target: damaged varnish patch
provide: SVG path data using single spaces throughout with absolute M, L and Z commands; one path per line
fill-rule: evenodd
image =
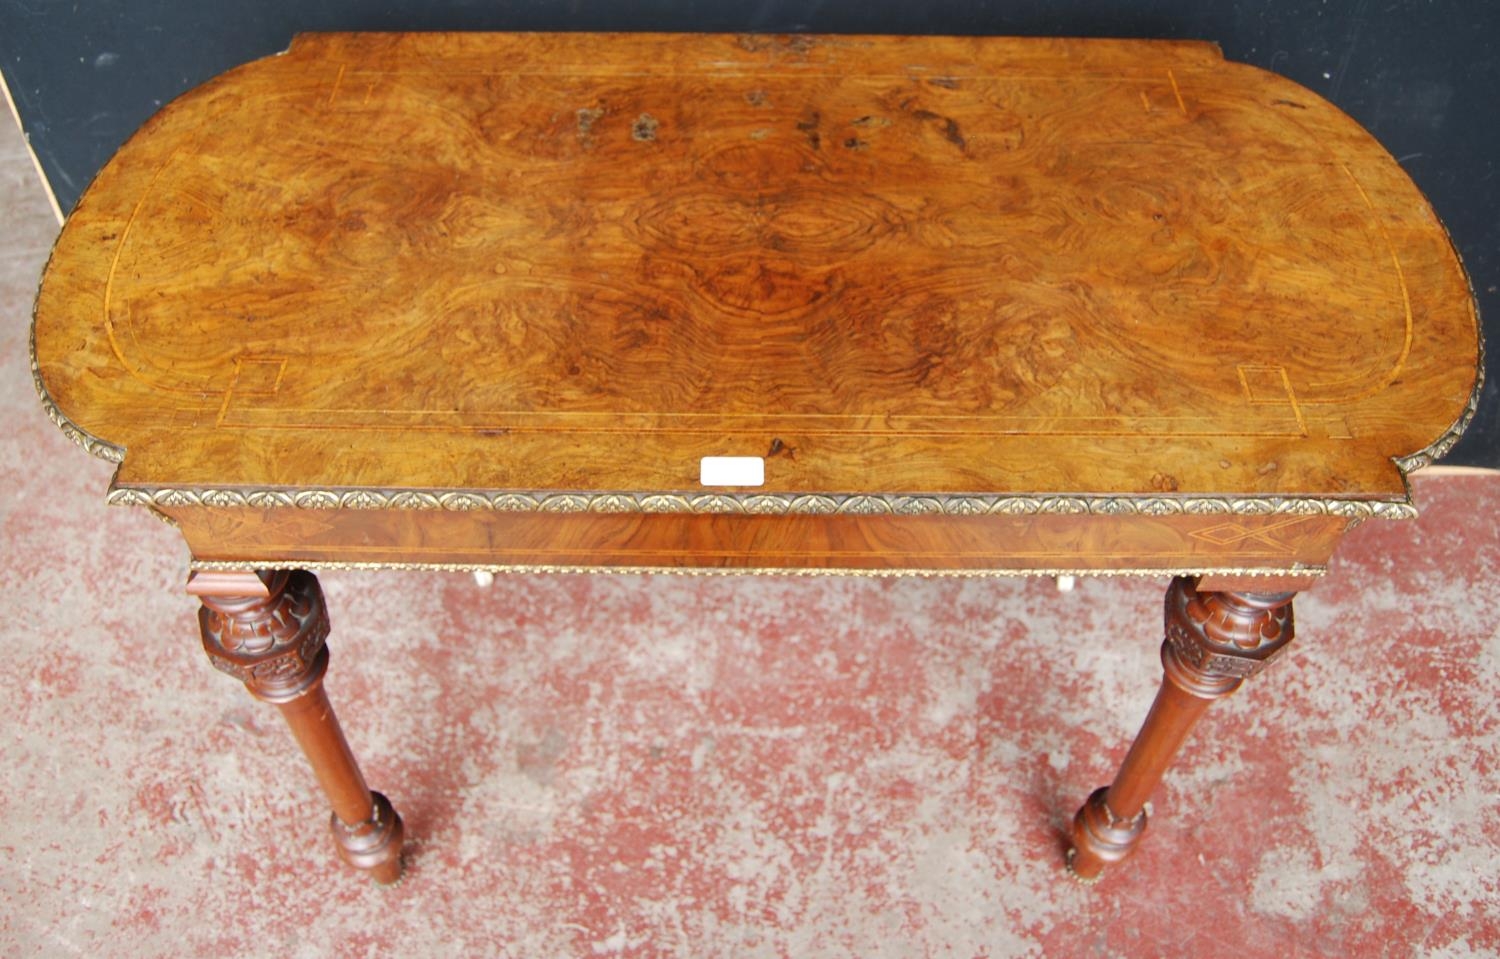
M 656 140 L 659 122 L 655 117 L 648 113 L 642 113 L 635 121 L 632 127 L 632 138 L 638 142 L 652 142 Z

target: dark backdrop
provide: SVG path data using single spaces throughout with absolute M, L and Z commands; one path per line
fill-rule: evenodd
M 284 49 L 295 32 L 310 30 L 637 30 L 995 34 L 1189 38 L 1217 40 L 1228 58 L 1272 69 L 1322 94 L 1367 127 L 1400 162 L 1432 201 L 1465 259 L 1494 343 L 1500 310 L 1500 126 L 1494 114 L 1500 89 L 1500 5 L 1486 0 L 1143 0 L 978 0 L 924 3 L 920 0 L 762 0 L 740 3 L 688 0 L 268 0 L 216 4 L 210 0 L 0 0 L 0 63 L 30 140 L 63 209 L 70 209 L 92 176 L 129 134 L 166 101 L 232 66 Z M 1500 377 L 1490 373 L 1477 418 L 1447 462 L 1500 467 Z

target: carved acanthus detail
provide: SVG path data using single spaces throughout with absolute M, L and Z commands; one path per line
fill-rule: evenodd
M 201 596 L 200 626 L 204 647 L 215 667 L 244 682 L 256 697 L 275 702 L 295 697 L 321 677 L 327 662 L 325 644 L 330 628 L 319 584 L 311 572 L 276 572 L 259 575 L 268 596 Z
M 1212 699 L 1230 693 L 1244 679 L 1260 671 L 1294 638 L 1292 606 L 1293 593 L 1199 593 L 1191 579 L 1181 578 L 1173 582 L 1166 596 L 1166 638 L 1163 648 L 1163 664 L 1176 683 L 1196 695 Z

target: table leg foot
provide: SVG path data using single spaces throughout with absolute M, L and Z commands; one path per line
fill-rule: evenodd
M 401 851 L 404 839 L 404 827 L 400 817 L 383 794 L 371 791 L 373 809 L 371 818 L 351 826 L 343 822 L 336 813 L 330 815 L 330 826 L 340 857 L 352 866 L 367 871 L 378 884 L 392 884 L 401 876 Z
M 1097 879 L 1106 867 L 1125 860 L 1135 850 L 1146 828 L 1145 803 L 1194 725 L 1212 701 L 1232 693 L 1245 679 L 1259 671 L 1293 639 L 1292 593 L 1199 592 L 1193 579 L 1179 578 L 1169 587 L 1166 598 L 1166 638 L 1161 649 L 1165 677 L 1148 716 L 1111 785 L 1094 791 L 1074 818 L 1067 860 L 1069 874 L 1088 883 Z
M 1086 884 L 1097 882 L 1105 867 L 1122 861 L 1132 853 L 1145 831 L 1147 824 L 1147 813 L 1143 808 L 1134 817 L 1120 818 L 1109 808 L 1107 787 L 1101 787 L 1093 792 L 1075 816 L 1071 834 L 1072 844 L 1067 857 L 1068 872 L 1074 878 Z
M 340 857 L 384 884 L 399 879 L 404 830 L 399 816 L 383 795 L 369 791 L 322 685 L 330 657 L 326 645 L 330 625 L 317 577 L 306 571 L 193 573 L 187 589 L 201 599 L 200 629 L 206 653 L 217 668 L 242 681 L 255 698 L 276 705 L 307 758 L 333 808 L 332 829 Z

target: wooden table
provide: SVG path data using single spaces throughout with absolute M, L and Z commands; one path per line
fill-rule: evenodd
M 1466 278 L 1440 223 L 1397 163 L 1359 126 L 1309 91 L 1196 43 L 794 36 L 332 34 L 301 36 L 286 53 L 235 70 L 169 104 L 124 146 L 85 194 L 59 237 L 37 301 L 33 338 L 36 383 L 52 419 L 89 451 L 119 464 L 108 500 L 147 507 L 177 524 L 190 549 L 204 645 L 213 662 L 282 710 L 329 796 L 340 854 L 384 882 L 398 877 L 402 826 L 390 803 L 367 788 L 322 689 L 329 623 L 313 568 L 354 567 L 742 572 L 1169 575 L 1162 690 L 1112 786 L 1091 795 L 1075 819 L 1070 867 L 1085 880 L 1131 852 L 1145 827 L 1144 802 L 1197 717 L 1292 640 L 1292 593 L 1315 582 L 1345 531 L 1367 519 L 1413 516 L 1404 476 L 1447 450 L 1472 414 L 1478 387 L 1478 325 Z

